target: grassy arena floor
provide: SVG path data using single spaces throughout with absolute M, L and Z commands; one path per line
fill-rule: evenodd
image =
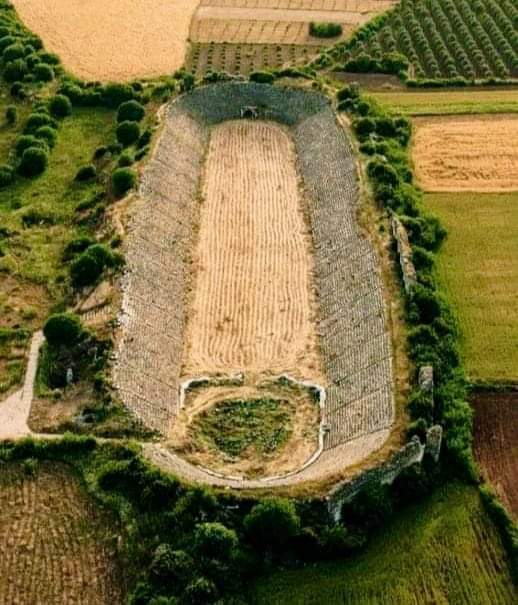
M 449 235 L 438 257 L 438 275 L 443 288 L 456 311 L 461 330 L 461 349 L 468 375 L 472 380 L 517 380 L 518 374 L 518 262 L 518 193 L 503 194 L 443 193 L 425 195 L 425 201 L 428 207 L 439 216 Z
M 369 95 L 391 110 L 411 115 L 475 114 L 482 113 L 518 113 L 518 89 L 490 90 L 483 89 L 471 90 L 425 91 L 369 92 Z
M 505 605 L 515 603 L 518 596 L 512 584 L 501 545 L 494 528 L 482 509 L 478 494 L 474 488 L 456 484 L 451 484 L 439 490 L 423 503 L 408 510 L 379 534 L 361 555 L 349 561 L 313 565 L 300 570 L 279 572 L 257 584 L 250 600 L 256 605 L 381 605 Z

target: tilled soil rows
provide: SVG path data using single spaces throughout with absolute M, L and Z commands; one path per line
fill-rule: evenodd
M 65 467 L 40 463 L 33 476 L 20 466 L 3 466 L 0 475 L 0 605 L 10 605 L 15 603 L 28 604 L 61 605 L 65 603 L 75 603 L 89 605 L 117 605 L 125 602 L 123 591 L 124 583 L 115 557 L 116 539 L 113 529 L 113 520 L 107 518 L 83 492 L 78 481 Z
M 518 487 L 517 483 L 518 471 L 518 391 L 508 393 L 476 393 L 472 398 L 471 402 L 475 412 L 474 421 L 474 441 L 476 457 L 485 475 L 514 515 L 518 520 Z
M 199 235 L 193 266 L 197 276 L 186 336 L 187 353 L 183 373 L 194 376 L 209 373 L 240 371 L 247 373 L 288 372 L 300 378 L 317 380 L 321 373 L 315 326 L 315 295 L 311 280 L 312 269 L 311 236 L 304 222 L 299 196 L 294 151 L 289 137 L 275 124 L 250 121 L 228 121 L 213 128 L 205 168 L 205 178 Z

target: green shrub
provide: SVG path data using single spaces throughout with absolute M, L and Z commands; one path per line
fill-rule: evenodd
M 250 81 L 259 83 L 272 84 L 275 80 L 275 75 L 272 73 L 264 71 L 257 71 L 250 73 L 249 77 Z
M 6 109 L 5 116 L 7 123 L 12 125 L 16 123 L 17 119 L 17 110 L 16 106 L 12 105 L 8 105 Z
M 54 147 L 57 139 L 57 134 L 56 130 L 49 126 L 40 126 L 35 132 L 35 137 L 38 139 L 44 140 L 50 148 Z
M 222 561 L 229 561 L 235 558 L 239 543 L 235 530 L 229 529 L 222 524 L 217 522 L 201 523 L 196 527 L 193 539 L 193 547 L 197 560 L 202 559 L 210 560 L 215 559 Z
M 2 60 L 6 63 L 25 56 L 25 50 L 22 44 L 15 42 L 4 49 L 2 53 Z
M 6 64 L 4 70 L 3 75 L 6 82 L 11 83 L 22 80 L 27 73 L 27 67 L 26 63 L 23 59 L 19 58 Z
M 21 135 L 16 141 L 15 145 L 15 149 L 17 156 L 21 157 L 24 151 L 30 147 L 40 147 L 44 149 L 48 148 L 47 142 L 40 139 L 33 135 Z
M 113 172 L 112 177 L 112 188 L 113 192 L 116 197 L 121 197 L 135 185 L 136 181 L 136 173 L 132 170 L 128 168 L 118 168 Z
M 14 178 L 14 172 L 11 166 L 4 164 L 0 164 L 0 188 L 8 186 L 13 182 Z
M 49 104 L 49 109 L 52 116 L 59 119 L 68 116 L 72 113 L 72 105 L 70 99 L 66 96 L 61 94 L 57 94 L 50 99 Z
M 97 160 L 102 158 L 109 152 L 108 147 L 104 146 L 100 146 L 94 151 L 93 158 Z
M 132 144 L 138 140 L 140 136 L 140 128 L 138 122 L 132 121 L 122 121 L 118 126 L 116 132 L 117 139 L 122 145 L 127 146 Z
M 79 169 L 74 180 L 82 182 L 90 180 L 96 177 L 97 171 L 94 165 L 85 165 Z
M 64 346 L 68 347 L 72 347 L 80 340 L 84 333 L 79 317 L 71 313 L 58 313 L 50 316 L 44 325 L 43 332 L 48 343 L 52 347 Z
M 183 588 L 192 576 L 194 564 L 193 560 L 189 554 L 182 550 L 174 550 L 169 544 L 161 544 L 156 548 L 149 570 L 150 577 L 153 582 L 159 586 L 166 586 L 173 589 L 179 587 Z
M 63 251 L 62 257 L 63 261 L 67 262 L 80 253 L 84 251 L 95 243 L 95 241 L 92 237 L 88 236 L 79 236 L 69 241 L 66 245 Z
M 37 80 L 41 82 L 49 82 L 53 80 L 55 75 L 53 69 L 48 65 L 44 63 L 40 63 L 34 66 L 33 72 Z
M 56 216 L 51 212 L 47 212 L 32 208 L 25 212 L 22 216 L 22 222 L 24 227 L 31 227 L 35 225 L 40 226 L 44 225 L 48 226 L 56 224 Z
M 134 100 L 122 102 L 118 109 L 117 116 L 117 122 L 131 121 L 140 122 L 145 115 L 145 110 L 142 104 Z
M 311 36 L 321 38 L 327 38 L 336 37 L 341 35 L 343 31 L 341 24 L 331 22 L 325 23 L 324 22 L 320 23 L 310 22 L 309 27 L 309 32 Z
M 134 99 L 135 93 L 129 85 L 114 83 L 108 83 L 103 89 L 101 95 L 102 102 L 109 108 L 113 109 L 117 109 L 122 103 Z
M 300 528 L 300 520 L 296 511 L 295 507 L 291 501 L 280 498 L 273 497 L 265 499 L 254 506 L 249 514 L 244 518 L 243 525 L 246 533 L 251 542 L 258 548 L 266 550 L 280 548 L 286 544 L 288 540 L 297 534 Z
M 132 153 L 128 151 L 127 151 L 122 154 L 121 155 L 118 160 L 118 166 L 121 167 L 127 167 L 133 164 L 135 160 L 135 159 Z
M 28 177 L 34 177 L 44 172 L 48 165 L 48 152 L 40 147 L 30 147 L 24 150 L 22 155 L 19 169 L 21 174 Z
M 32 113 L 29 117 L 24 128 L 24 132 L 30 134 L 34 133 L 36 130 L 42 126 L 48 126 L 55 127 L 56 123 L 48 114 L 41 112 L 36 113 Z
M 214 583 L 210 580 L 201 576 L 187 586 L 183 596 L 183 602 L 187 605 L 209 605 L 216 602 L 218 598 L 218 592 Z
M 2 51 L 9 46 L 17 42 L 17 38 L 16 37 L 9 34 L 5 35 L 0 38 L 0 51 Z

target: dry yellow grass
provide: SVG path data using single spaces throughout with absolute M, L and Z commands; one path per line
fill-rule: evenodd
M 208 154 L 199 239 L 193 265 L 197 275 L 187 331 L 187 346 L 183 374 L 190 375 L 220 372 L 229 373 L 238 370 L 254 374 L 289 372 L 304 378 L 321 376 L 314 317 L 315 303 L 311 276 L 312 260 L 309 235 L 300 204 L 294 150 L 289 136 L 278 126 L 264 122 L 237 121 L 224 123 L 214 128 Z
M 419 183 L 425 191 L 440 192 L 459 192 L 463 191 L 484 192 L 507 192 L 518 190 L 518 117 L 509 115 L 473 116 L 420 118 L 414 120 L 415 130 L 412 155 L 416 173 Z
M 67 70 L 84 79 L 124 81 L 140 77 L 155 76 L 169 73 L 183 65 L 191 18 L 198 4 L 198 0 L 112 0 L 44 0 L 13 0 L 13 4 L 26 25 L 42 38 L 47 49 L 58 54 Z

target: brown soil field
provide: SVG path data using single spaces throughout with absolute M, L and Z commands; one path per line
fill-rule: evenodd
M 67 70 L 84 79 L 106 81 L 110 80 L 123 81 L 141 77 L 149 77 L 170 73 L 183 65 L 191 18 L 200 0 L 111 0 L 107 2 L 100 0 L 45 0 L 13 0 L 13 4 L 26 25 L 42 38 L 47 49 L 58 54 Z
M 312 277 L 311 237 L 301 207 L 294 151 L 291 139 L 279 126 L 267 122 L 233 121 L 216 126 L 212 132 L 206 164 L 199 238 L 193 264 L 196 281 L 187 330 L 183 374 L 195 376 L 218 372 L 231 373 L 237 370 L 254 374 L 289 372 L 304 379 L 321 377 L 315 322 L 315 295 Z
M 518 190 L 518 116 L 509 115 L 474 116 L 419 118 L 414 120 L 413 162 L 419 183 L 424 190 L 438 192 L 476 191 L 481 192 L 505 192 Z
M 477 393 L 472 396 L 471 403 L 475 413 L 474 418 L 474 444 L 476 457 L 484 474 L 517 520 L 518 517 L 518 391 L 509 393 Z
M 79 482 L 65 466 L 40 463 L 34 476 L 28 474 L 21 465 L 11 466 L 3 465 L 0 471 L 0 605 L 24 604 L 61 605 L 65 603 L 80 603 L 86 605 L 115 605 L 125 603 L 122 576 L 115 556 L 116 536 L 112 519 L 100 510 L 84 493 Z

